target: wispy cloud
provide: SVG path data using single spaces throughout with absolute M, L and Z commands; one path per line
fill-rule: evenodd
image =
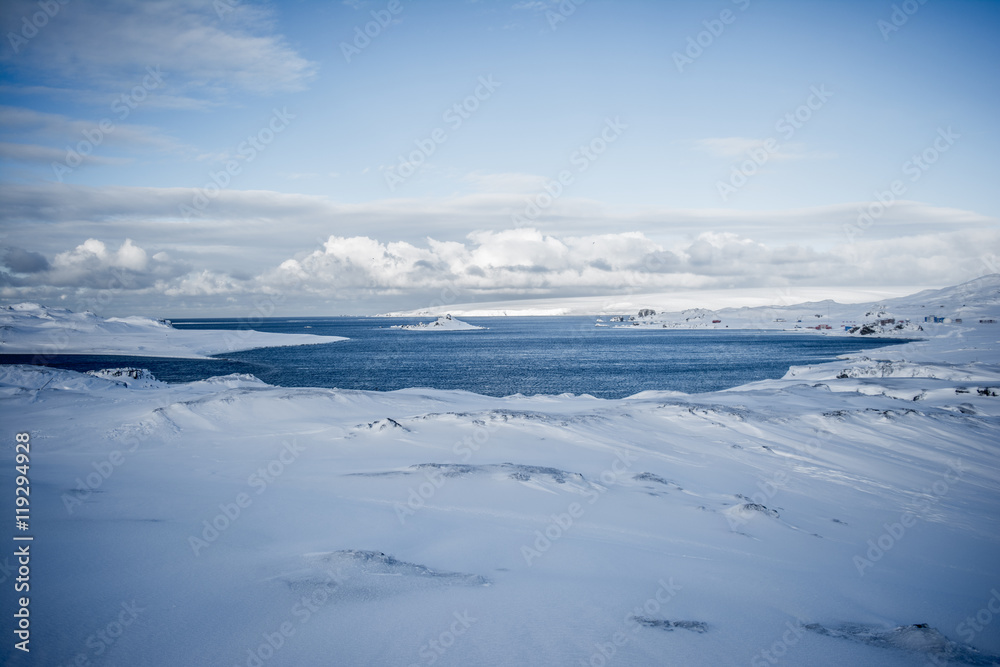
M 302 90 L 316 72 L 316 64 L 305 60 L 274 31 L 270 13 L 260 6 L 235 2 L 221 18 L 211 2 L 133 2 L 126 0 L 76 0 L 27 45 L 23 55 L 4 51 L 0 58 L 15 66 L 29 68 L 36 81 L 19 92 L 41 92 L 35 84 L 46 80 L 45 88 L 77 89 L 76 81 L 88 81 L 88 96 L 100 92 L 118 92 L 130 89 L 147 66 L 161 67 L 169 81 L 170 97 L 159 100 L 160 107 L 188 108 L 225 99 L 236 93 L 268 94 Z M 4 14 L 10 21 L 37 10 L 37 3 L 20 0 L 8 1 Z M 18 58 L 29 53 L 31 59 Z
M 65 159 L 66 150 L 31 144 L 0 142 L 0 160 L 15 163 L 41 164 L 48 165 L 53 162 L 59 162 Z M 81 156 L 82 162 L 86 164 L 109 165 L 117 165 L 130 163 L 132 159 L 126 158 L 91 155 Z
M 67 153 L 66 147 L 89 137 L 99 137 L 97 152 L 84 156 L 87 162 L 94 164 L 122 164 L 121 156 L 103 156 L 99 152 L 108 147 L 118 150 L 151 150 L 181 154 L 191 154 L 193 149 L 164 134 L 156 127 L 116 122 L 113 113 L 87 120 L 70 118 L 63 115 L 37 111 L 20 107 L 0 106 L 0 136 L 21 141 L 6 143 L 0 157 L 13 161 L 28 162 L 47 162 L 64 160 Z M 110 122 L 111 131 L 100 130 L 101 121 Z M 23 140 L 31 140 L 35 143 L 29 144 Z

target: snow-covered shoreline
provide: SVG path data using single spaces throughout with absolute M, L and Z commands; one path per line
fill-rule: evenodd
M 0 308 L 0 354 L 67 355 L 113 355 L 182 358 L 207 358 L 211 355 L 267 347 L 331 343 L 348 340 L 344 337 L 303 334 L 277 334 L 249 330 L 177 330 L 166 321 L 140 317 L 102 318 L 88 312 L 75 313 L 65 309 L 47 307 L 31 303 L 22 303 Z
M 120 617 L 123 603 L 141 608 L 138 620 L 102 648 L 106 664 L 356 664 L 453 665 L 994 664 L 1000 660 L 1000 623 L 975 619 L 998 602 L 996 568 L 1000 550 L 1000 328 L 977 320 L 1000 316 L 1000 289 L 986 279 L 952 305 L 983 317 L 924 327 L 922 340 L 843 356 L 834 362 L 790 369 L 784 377 L 711 393 L 645 392 L 616 401 L 571 395 L 494 398 L 466 392 L 417 389 L 383 392 L 271 387 L 250 376 L 232 376 L 168 385 L 132 372 L 89 374 L 32 366 L 0 366 L 0 413 L 10 432 L 31 433 L 32 532 L 46 578 L 32 581 L 32 612 L 39 643 L 30 663 L 0 646 L 0 663 L 69 665 L 77 656 L 96 659 L 88 639 Z M 0 468 L 5 485 L 14 478 L 11 464 Z

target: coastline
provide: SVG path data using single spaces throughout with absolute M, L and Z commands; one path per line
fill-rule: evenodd
M 1000 360 L 996 329 L 979 324 L 948 327 L 901 345 L 845 355 L 833 362 L 790 368 L 784 377 L 701 394 L 651 390 L 620 399 L 557 395 L 491 397 L 457 390 L 407 389 L 386 392 L 269 386 L 250 376 L 231 375 L 178 385 L 28 366 L 0 366 L 0 411 L 10 428 L 29 433 L 36 449 L 31 478 L 40 495 L 32 524 L 37 547 L 45 549 L 49 581 L 35 596 L 47 622 L 63 629 L 47 646 L 54 663 L 74 654 L 93 630 L 77 611 L 109 617 L 124 599 L 145 608 L 145 623 L 114 644 L 114 659 L 123 665 L 156 654 L 163 664 L 243 664 L 269 633 L 284 627 L 280 664 L 312 664 L 335 642 L 339 661 L 411 664 L 429 638 L 463 618 L 477 641 L 455 642 L 448 659 L 463 664 L 495 664 L 495 646 L 504 645 L 503 661 L 529 665 L 545 654 L 562 663 L 579 662 L 610 641 L 623 664 L 661 664 L 664 654 L 683 664 L 752 663 L 781 641 L 794 664 L 982 664 L 1000 656 L 1000 632 L 990 626 L 970 637 L 965 619 L 990 601 L 1000 536 Z M 527 623 L 537 630 L 527 637 L 512 630 Z

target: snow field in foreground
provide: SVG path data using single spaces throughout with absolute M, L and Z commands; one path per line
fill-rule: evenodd
M 861 665 L 994 664 L 1000 661 L 1000 460 L 1000 362 L 994 328 L 962 325 L 942 336 L 790 371 L 785 377 L 707 394 L 648 392 L 616 401 L 569 395 L 495 398 L 462 392 L 412 389 L 387 393 L 270 387 L 247 375 L 168 385 L 134 372 L 85 374 L 28 366 L 0 366 L 0 407 L 11 462 L 14 432 L 31 432 L 32 634 L 30 655 L 0 644 L 0 662 L 12 665 L 507 665 Z M 13 485 L 13 464 L 0 467 L 3 483 Z M 10 596 L 3 596 L 6 619 L 14 612 Z M 979 301 L 995 310 L 992 290 Z

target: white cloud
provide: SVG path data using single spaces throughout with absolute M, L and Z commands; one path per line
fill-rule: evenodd
M 899 278 L 908 284 L 921 281 L 913 270 L 896 276 L 898 260 L 887 265 L 880 262 L 894 253 L 891 243 L 865 246 L 865 261 L 858 263 L 843 249 L 825 253 L 795 245 L 770 246 L 732 233 L 707 232 L 671 251 L 638 232 L 557 238 L 534 229 L 472 232 L 464 243 L 428 240 L 422 246 L 399 241 L 386 243 L 364 236 L 348 237 L 330 236 L 323 249 L 287 261 L 258 279 L 258 287 L 319 292 L 361 290 L 368 294 L 429 292 L 443 287 L 476 294 L 608 294 L 617 290 L 641 288 L 651 290 L 682 286 L 747 286 L 795 284 L 828 284 L 849 275 L 849 284 L 876 279 L 878 284 L 890 284 Z M 945 252 L 952 262 L 977 250 L 969 237 L 954 237 Z M 991 238 L 1000 238 L 1000 233 L 984 233 Z
M 246 287 L 242 282 L 230 276 L 207 270 L 202 270 L 184 275 L 169 283 L 165 281 L 158 284 L 157 288 L 167 297 L 187 296 L 215 296 L 246 292 Z
M 0 296 L 47 301 L 68 295 L 80 297 L 111 288 L 118 292 L 120 304 L 142 296 L 141 307 L 148 312 L 157 304 L 161 311 L 181 299 L 188 307 L 223 308 L 249 303 L 259 294 L 279 295 L 288 312 L 313 312 L 317 303 L 346 303 L 367 312 L 427 305 L 446 292 L 454 302 L 536 297 L 610 296 L 659 292 L 673 289 L 774 288 L 821 286 L 861 287 L 901 285 L 939 285 L 959 283 L 983 273 L 985 250 L 1000 247 L 1000 230 L 986 229 L 919 235 L 893 240 L 861 240 L 822 251 L 798 244 L 768 244 L 730 232 L 704 232 L 691 240 L 667 246 L 635 231 L 599 235 L 557 236 L 531 228 L 473 232 L 460 242 L 426 238 L 418 243 L 376 239 L 365 235 L 328 237 L 318 249 L 274 262 L 271 268 L 254 274 L 177 261 L 164 251 L 150 253 L 128 238 L 116 248 L 94 237 L 49 259 L 30 249 L 11 248 L 6 263 L 20 273 L 0 273 Z
M 779 211 L 653 209 L 625 215 L 592 207 L 585 200 L 561 198 L 533 228 L 512 228 L 509 215 L 523 206 L 523 194 L 485 193 L 437 200 L 400 199 L 345 205 L 323 197 L 260 191 L 224 190 L 205 211 L 205 217 L 182 221 L 176 212 L 195 192 L 188 188 L 156 188 L 11 185 L 0 191 L 0 209 L 4 210 L 10 273 L 0 275 L 0 294 L 44 301 L 52 290 L 73 294 L 106 286 L 117 274 L 128 277 L 128 292 L 147 295 L 143 307 L 180 299 L 205 299 L 206 309 L 226 298 L 249 299 L 255 294 L 277 292 L 288 295 L 289 312 L 300 312 L 290 304 L 347 303 L 331 312 L 370 312 L 421 306 L 443 289 L 463 291 L 465 301 L 533 296 L 550 297 L 660 291 L 681 287 L 879 286 L 959 283 L 979 274 L 984 256 L 1000 247 L 997 220 L 971 212 L 900 200 L 864 229 L 854 228 L 862 203 Z
M 106 245 L 97 239 L 89 239 L 82 244 L 70 251 L 62 253 L 56 256 L 53 262 L 53 267 L 58 270 L 73 271 L 80 269 L 105 268 L 123 268 L 140 271 L 146 268 L 147 258 L 145 251 L 134 245 L 131 239 L 126 239 L 116 252 L 109 252 Z
M 439 243 L 468 244 L 470 229 L 497 236 L 485 246 L 493 253 L 500 253 L 505 230 L 512 230 L 511 213 L 524 209 L 523 194 L 485 193 L 442 199 L 396 199 L 345 205 L 320 196 L 260 191 L 225 190 L 210 202 L 203 216 L 182 220 L 178 206 L 189 205 L 195 192 L 192 188 L 94 187 L 54 185 L 9 185 L 0 190 L 0 210 L 4 210 L 6 243 L 51 257 L 88 238 L 133 239 L 137 245 L 170 251 L 171 255 L 201 268 L 249 276 L 268 271 L 290 256 L 299 258 L 324 244 L 331 233 L 341 237 L 370 236 L 375 228 L 381 238 L 425 247 L 427 236 Z M 862 245 L 876 241 L 953 232 L 997 229 L 997 220 L 969 211 L 900 200 L 870 225 L 858 229 L 858 214 L 867 204 L 849 203 L 809 208 L 771 211 L 648 209 L 626 214 L 604 210 L 585 200 L 563 197 L 540 217 L 535 226 L 564 245 L 574 238 L 596 237 L 610 229 L 633 232 L 680 257 L 702 233 L 731 234 L 772 248 L 788 246 L 824 252 L 853 240 Z M 591 242 L 599 246 L 614 243 L 638 243 L 623 234 L 613 234 Z M 531 252 L 556 253 L 555 248 L 530 244 Z M 846 282 L 854 282 L 850 273 L 836 272 Z M 608 257 L 591 257 L 590 262 L 608 262 Z M 528 249 L 506 250 L 508 257 Z M 784 254 L 774 261 L 789 261 Z M 519 238 L 511 247 L 527 241 Z
M 0 274 L 0 283 L 7 286 L 34 288 L 80 288 L 106 289 L 110 287 L 133 290 L 153 287 L 158 281 L 174 279 L 188 270 L 186 263 L 173 261 L 166 253 L 156 253 L 151 259 L 145 250 L 127 238 L 114 250 L 101 240 L 91 238 L 71 249 L 58 253 L 49 261 L 37 253 L 25 253 L 18 248 L 20 258 L 24 254 L 33 256 L 38 269 L 24 275 Z M 11 263 L 9 256 L 6 262 L 11 269 L 19 274 L 25 274 L 24 269 Z

